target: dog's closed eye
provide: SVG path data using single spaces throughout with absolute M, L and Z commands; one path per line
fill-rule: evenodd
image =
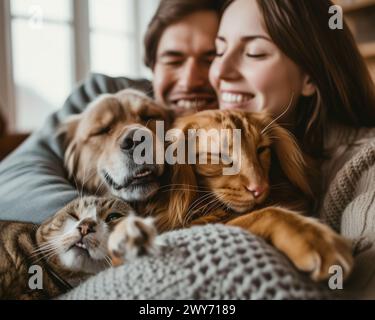
M 145 122 L 151 121 L 154 120 L 162 120 L 162 117 L 158 115 L 150 114 L 142 114 L 144 115 L 140 115 L 141 120 Z
M 112 128 L 112 126 L 110 125 L 106 125 L 108 126 L 103 126 L 96 129 L 92 131 L 91 136 L 98 136 L 108 134 L 111 132 Z

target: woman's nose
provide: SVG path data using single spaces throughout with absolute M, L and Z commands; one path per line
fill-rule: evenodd
M 214 70 L 210 70 L 218 80 L 227 80 L 227 81 L 240 79 L 241 75 L 239 71 L 236 62 L 235 64 L 236 58 L 234 57 L 234 53 L 228 52 L 223 55 L 216 58 L 211 68 Z

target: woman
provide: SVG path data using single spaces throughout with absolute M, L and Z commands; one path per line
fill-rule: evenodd
M 330 18 L 329 7 L 334 4 L 328 0 L 305 0 L 301 1 L 289 0 L 233 0 L 228 3 L 224 10 L 216 43 L 217 49 L 217 56 L 211 67 L 210 80 L 220 99 L 220 108 L 225 109 L 239 109 L 258 112 L 263 111 L 269 112 L 296 135 L 304 152 L 318 160 L 325 160 L 323 170 L 322 205 L 322 213 L 331 226 L 341 231 L 344 235 L 360 242 L 367 232 L 374 234 L 375 222 L 375 188 L 367 174 L 375 180 L 375 148 L 374 143 L 375 131 L 363 127 L 375 127 L 375 96 L 374 85 L 353 38 L 347 26 L 342 30 L 330 30 L 328 22 Z M 363 148 L 370 148 L 372 156 L 368 152 L 358 160 L 351 172 L 344 163 Z M 338 179 L 346 181 L 346 185 L 335 193 L 326 191 L 341 185 L 334 182 Z M 334 199 L 335 194 L 349 190 L 348 200 Z M 355 178 L 337 171 L 344 166 L 344 172 L 356 173 Z M 359 168 L 358 161 L 366 163 L 366 174 Z M 365 194 L 371 199 L 365 203 L 357 200 Z M 354 188 L 359 184 L 363 189 Z M 353 197 L 358 193 L 358 198 Z
M 217 56 L 211 68 L 210 79 L 221 99 L 221 108 L 238 108 L 254 111 L 268 110 L 276 116 L 283 112 L 294 93 L 294 104 L 285 117 L 302 143 L 306 152 L 316 156 L 322 156 L 324 134 L 331 123 L 340 123 L 356 127 L 365 126 L 375 126 L 375 96 L 373 82 L 348 27 L 345 25 L 343 30 L 330 30 L 328 24 L 330 16 L 328 10 L 333 2 L 327 0 L 309 1 L 297 1 L 289 0 L 275 1 L 237 0 L 229 2 L 223 15 L 217 41 Z

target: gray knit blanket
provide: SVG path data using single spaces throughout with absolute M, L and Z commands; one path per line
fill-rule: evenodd
M 205 226 L 170 232 L 160 236 L 158 240 L 164 242 L 158 254 L 138 258 L 119 267 L 109 269 L 92 278 L 61 298 L 70 300 L 85 299 L 116 299 L 162 299 L 313 299 L 322 299 L 330 297 L 330 293 L 326 285 L 318 285 L 312 282 L 307 276 L 298 272 L 284 256 L 261 239 L 239 229 L 222 225 L 209 225 Z

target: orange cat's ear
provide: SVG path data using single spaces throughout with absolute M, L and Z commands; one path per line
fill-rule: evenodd
M 285 129 L 278 125 L 273 125 L 267 130 L 273 141 L 273 147 L 281 166 L 282 170 L 290 181 L 307 195 L 313 198 L 313 192 L 309 183 L 308 174 L 309 167 L 307 165 L 302 152 L 292 134 Z

